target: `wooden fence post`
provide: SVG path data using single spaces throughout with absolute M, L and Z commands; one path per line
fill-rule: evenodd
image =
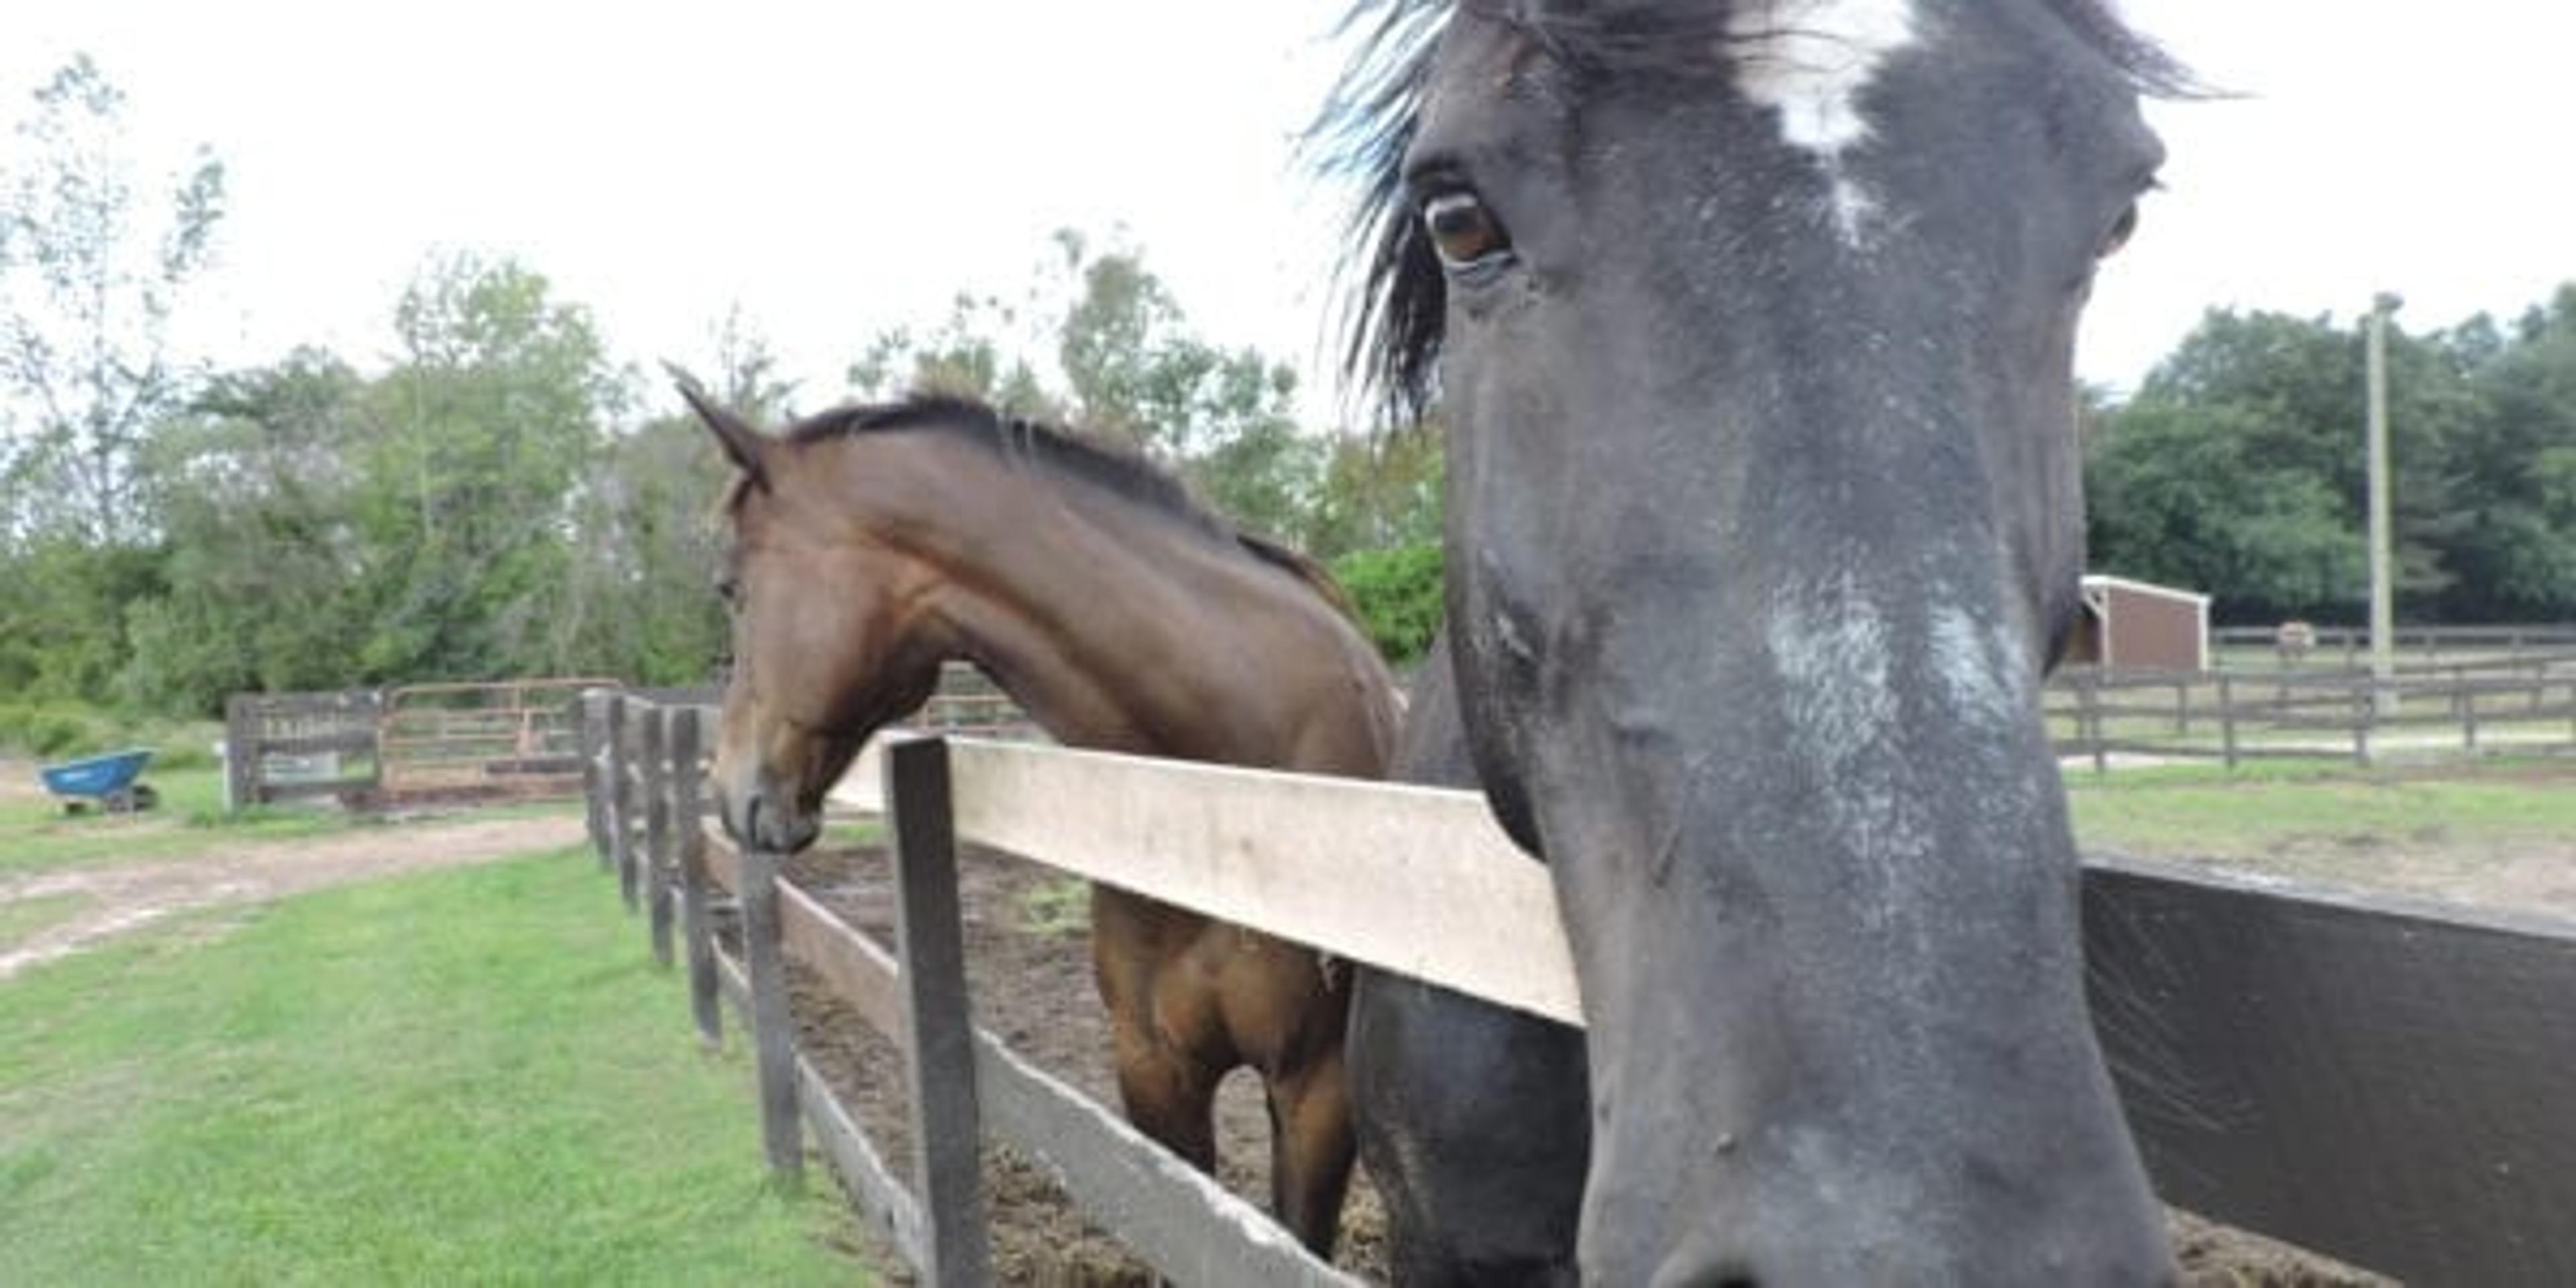
M 255 704 L 249 694 L 232 694 L 227 701 L 225 740 L 226 803 L 229 811 L 238 811 L 259 804 L 257 789 L 261 755 Z
M 2371 762 L 2370 739 L 2377 708 L 2377 683 L 2375 677 L 2364 676 L 2355 682 L 2354 691 L 2358 696 L 2355 704 L 2353 729 L 2354 751 L 2357 764 L 2366 768 Z
M 763 1126 L 764 1152 L 774 1177 L 785 1185 L 801 1183 L 803 1162 L 792 1021 L 787 990 L 777 879 L 783 855 L 751 847 L 741 852 L 742 938 L 748 984 Z
M 2464 671 L 2457 679 L 2454 698 L 2456 710 L 2462 721 L 2464 754 L 2474 758 L 2478 751 L 2476 693 Z
M 2188 738 L 2191 732 L 2192 716 L 2192 688 L 2200 676 L 2195 673 L 2177 681 L 2176 685 L 2177 699 L 2177 713 L 2176 732 L 2178 737 Z
M 2088 742 L 2097 774 L 2107 773 L 2107 752 L 2104 743 L 2102 716 L 2099 708 L 2098 673 L 2089 671 L 2079 677 L 2079 727 Z
M 704 828 L 700 816 L 700 750 L 703 712 L 693 705 L 673 708 L 668 750 L 673 768 L 671 806 L 677 830 L 677 859 L 682 897 L 683 936 L 686 946 L 692 1010 L 701 1038 L 710 1048 L 720 1046 L 722 1032 L 711 913 L 708 905 L 710 882 L 706 869 Z
M 2222 671 L 2218 677 L 2223 759 L 2226 767 L 2232 771 L 2238 767 L 2238 738 L 2235 706 L 2232 699 L 2232 678 Z
M 963 969 L 963 934 L 958 903 L 947 745 L 939 739 L 897 741 L 887 751 L 884 782 L 895 846 L 898 893 L 896 923 L 907 1031 L 905 1043 L 915 1152 L 915 1187 L 924 1215 L 922 1279 L 933 1285 L 983 1285 L 992 1282 L 980 1173 L 980 1114 L 976 1091 L 975 1055 Z
M 603 866 L 618 873 L 622 891 L 632 906 L 628 856 L 629 835 L 628 754 L 626 735 L 629 699 L 623 693 L 611 693 L 606 702 L 603 757 L 603 823 L 608 838 L 603 854 Z
M 673 962 L 673 909 L 671 884 L 673 831 L 668 789 L 671 778 L 666 737 L 670 707 L 658 705 L 645 708 L 639 727 L 641 787 L 643 793 L 646 842 L 641 851 L 639 867 L 649 914 L 650 941 L 656 965 L 668 968 Z
M 607 838 L 602 788 L 604 781 L 603 760 L 606 690 L 594 688 L 584 690 L 578 697 L 578 752 L 581 760 L 586 830 L 596 855 L 605 865 Z

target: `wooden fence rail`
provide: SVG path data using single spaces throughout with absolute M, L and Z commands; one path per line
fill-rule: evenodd
M 730 997 L 751 1017 L 775 1167 L 798 1166 L 801 1122 L 872 1225 L 932 1284 L 987 1283 L 974 1143 L 998 1138 L 1042 1161 L 1087 1215 L 1177 1283 L 1317 1285 L 1354 1282 L 1310 1257 L 1266 1217 L 970 1024 L 961 987 L 951 847 L 968 839 L 1561 1020 L 1581 1012 L 1544 872 L 1512 851 L 1473 795 L 1008 745 L 931 739 L 871 748 L 832 796 L 838 804 L 890 813 L 898 841 L 899 947 L 889 952 L 775 875 L 776 856 L 739 855 L 701 829 L 703 716 L 696 708 L 642 709 L 666 724 L 660 776 L 674 823 L 657 842 L 610 819 L 600 828 L 612 867 L 679 890 L 693 995 Z M 2488 1284 L 2576 1283 L 2576 1004 L 2576 922 L 2499 917 L 2271 882 L 2251 883 L 2092 856 L 2083 893 L 2094 1010 L 2149 1166 L 2169 1201 L 2408 1279 Z M 909 1053 L 915 1173 L 902 1182 L 792 1045 L 777 962 L 794 960 Z M 618 785 L 642 783 L 634 742 L 607 735 L 621 696 L 590 700 L 602 818 L 621 812 Z M 719 952 L 703 911 L 728 892 L 746 905 L 745 963 Z
M 2506 750 L 2524 754 L 2576 753 L 2576 653 L 2555 653 L 2410 668 L 2384 684 L 2361 672 L 2276 673 L 2071 669 L 2050 682 L 2046 711 L 2059 755 L 2091 759 L 2097 769 L 2107 769 L 2114 755 L 2216 759 L 2232 768 L 2247 760 L 2270 758 L 2345 759 L 2368 765 L 2384 759 L 2466 757 Z
M 2391 632 L 2392 649 L 2403 655 L 2437 658 L 2444 654 L 2520 653 L 2534 649 L 2576 649 L 2576 623 L 2479 626 L 2398 627 Z M 2366 665 L 2370 631 L 2363 627 L 2312 625 L 2312 656 L 2340 658 L 2346 667 Z M 2277 626 L 2214 627 L 2210 633 L 2212 645 L 2219 650 L 2274 650 L 2278 636 Z

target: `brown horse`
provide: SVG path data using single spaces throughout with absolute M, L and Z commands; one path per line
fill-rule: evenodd
M 727 830 L 744 843 L 791 852 L 815 838 L 822 798 L 872 732 L 922 705 L 948 659 L 975 663 L 1062 743 L 1079 747 L 1348 776 L 1382 777 L 1391 756 L 1397 709 L 1391 677 L 1321 571 L 1298 556 L 1238 533 L 1192 503 L 1176 483 L 1135 459 L 1049 428 L 1003 418 L 973 402 L 930 398 L 828 411 L 770 437 L 682 386 L 741 473 L 725 504 L 734 535 L 725 590 L 734 614 L 735 667 L 725 700 L 714 778 Z M 1098 986 L 1111 1015 L 1120 1090 L 1132 1122 L 1202 1170 L 1213 1167 L 1212 1096 L 1226 1073 L 1249 1064 L 1264 1077 L 1274 1139 L 1273 1198 L 1277 1215 L 1310 1249 L 1329 1254 L 1355 1153 L 1341 1060 L 1349 981 L 1310 950 L 1103 885 L 1093 889 L 1093 947 Z

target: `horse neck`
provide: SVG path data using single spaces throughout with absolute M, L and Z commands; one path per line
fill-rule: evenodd
M 955 659 L 977 664 L 1059 742 L 1090 748 L 1356 774 L 1380 773 L 1392 734 L 1392 685 L 1369 646 L 1313 590 L 1225 538 L 1069 482 L 1050 483 L 992 462 L 983 477 L 947 497 L 930 496 L 904 526 L 907 542 L 939 569 L 941 590 L 932 607 Z

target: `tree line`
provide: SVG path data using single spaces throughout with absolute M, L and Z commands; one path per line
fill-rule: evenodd
M 171 714 L 214 711 L 227 693 L 527 675 L 598 675 L 652 684 L 704 681 L 726 653 L 726 624 L 712 592 L 723 459 L 642 370 L 607 353 L 592 315 L 524 262 L 466 254 L 433 259 L 389 306 L 396 350 L 377 370 L 313 347 L 256 367 L 211 371 L 170 350 L 165 324 L 206 263 L 225 212 L 223 167 L 211 154 L 147 183 L 123 149 L 121 94 L 88 59 L 74 59 L 41 87 L 19 128 L 23 157 L 0 182 L 0 704 L 69 700 Z M 1400 660 L 1420 653 L 1440 617 L 1440 437 L 1435 425 L 1330 433 L 1299 422 L 1293 369 L 1257 351 L 1207 341 L 1135 245 L 1061 232 L 1017 296 L 960 295 L 941 318 L 853 338 L 843 388 L 806 391 L 783 379 L 757 327 L 739 314 L 716 320 L 692 366 L 725 400 L 759 421 L 919 388 L 964 393 L 1121 442 L 1183 476 L 1219 512 L 1333 562 L 1383 648 Z M 2093 569 L 2211 592 L 2222 621 L 2360 620 L 2366 595 L 2359 323 L 2214 311 L 2125 400 L 2094 399 L 2083 430 Z M 2482 316 L 2442 331 L 2392 335 L 2390 359 L 2401 618 L 2424 623 L 2576 619 L 2576 284 L 2506 324 Z
M 2368 589 L 2363 317 L 2345 323 L 2264 312 L 2212 311 L 2142 382 L 2134 397 L 2093 414 L 2085 461 L 2093 568 L 2210 592 L 2221 620 L 2256 624 L 2296 617 L 2343 623 L 2366 621 Z M 2576 621 L 2576 283 L 2506 323 L 2482 314 L 2443 330 L 2389 333 L 2388 383 L 2396 615 L 2409 623 Z
M 208 370 L 169 350 L 167 320 L 204 266 L 225 212 L 222 164 L 208 154 L 166 184 L 137 175 L 123 136 L 123 96 L 93 62 L 78 57 L 45 82 L 18 131 L 27 155 L 0 184 L 0 704 L 72 701 L 168 713 L 215 711 L 228 693 L 527 675 L 597 675 L 648 683 L 703 682 L 726 654 L 726 625 L 711 587 L 720 532 L 712 508 L 730 473 L 701 427 L 668 408 L 662 379 L 607 353 L 592 315 L 524 262 L 466 254 L 432 260 L 390 306 L 396 350 L 378 371 L 315 347 L 248 369 Z M 889 398 L 918 387 L 970 394 L 1121 442 L 1185 477 L 1213 506 L 1247 526 L 1345 564 L 1364 594 L 1420 597 L 1419 552 L 1437 536 L 1437 435 L 1315 433 L 1296 420 L 1294 370 L 1257 352 L 1207 342 L 1134 245 L 1059 233 L 1021 298 L 964 296 L 936 323 L 854 338 L 846 388 L 807 391 L 785 381 L 757 327 L 737 314 L 712 325 L 708 350 L 687 363 L 746 416 L 773 422 L 850 397 Z

